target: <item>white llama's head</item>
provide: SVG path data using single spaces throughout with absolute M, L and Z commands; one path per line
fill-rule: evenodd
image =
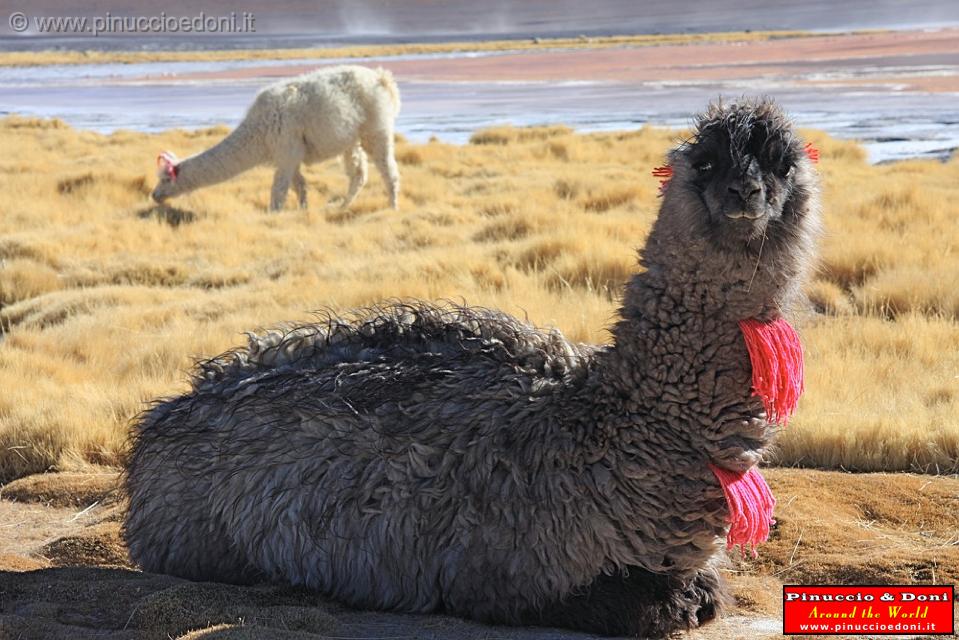
M 164 151 L 157 157 L 157 171 L 159 182 L 151 193 L 152 197 L 156 202 L 161 203 L 168 198 L 175 195 L 179 192 L 177 181 L 179 174 L 179 161 L 173 152 Z

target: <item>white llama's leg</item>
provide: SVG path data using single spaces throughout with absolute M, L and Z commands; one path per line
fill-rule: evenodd
M 283 209 L 287 193 L 289 189 L 293 176 L 293 169 L 285 168 L 277 168 L 275 173 L 271 191 L 270 211 L 278 211 Z
M 302 144 L 293 144 L 284 145 L 284 155 L 276 160 L 276 170 L 271 191 L 271 197 L 270 210 L 275 211 L 281 210 L 284 206 L 288 190 L 294 179 L 295 174 L 299 173 L 299 168 L 304 156 L 304 150 Z
M 293 187 L 298 199 L 299 206 L 302 210 L 307 208 L 307 189 L 305 180 L 299 168 L 298 168 L 293 175 L 292 182 Z
M 394 156 L 394 142 L 392 130 L 379 130 L 363 140 L 363 146 L 371 156 L 387 188 L 390 204 L 393 209 L 398 209 L 399 181 L 400 181 L 398 168 Z
M 342 155 L 347 175 L 350 181 L 347 193 L 345 198 L 341 205 L 344 209 L 350 206 L 368 179 L 368 166 L 367 157 L 361 146 L 358 144 Z

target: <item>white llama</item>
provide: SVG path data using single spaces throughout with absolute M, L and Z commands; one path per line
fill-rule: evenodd
M 163 152 L 158 159 L 160 181 L 151 194 L 156 202 L 226 180 L 257 165 L 272 163 L 276 168 L 271 191 L 270 210 L 282 209 L 290 186 L 294 187 L 301 209 L 307 205 L 306 183 L 300 171 L 300 163 L 316 163 L 342 154 L 349 181 L 348 191 L 341 207 L 350 206 L 367 179 L 367 152 L 371 156 L 387 187 L 391 208 L 398 209 L 399 174 L 394 155 L 394 121 L 401 105 L 398 89 L 389 71 L 358 66 L 336 66 L 319 70 L 270 85 L 259 93 L 241 123 L 222 141 L 210 149 L 180 161 L 172 153 Z

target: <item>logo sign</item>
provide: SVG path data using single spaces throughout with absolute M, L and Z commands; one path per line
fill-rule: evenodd
M 819 586 L 785 585 L 783 589 L 783 633 L 809 635 L 952 635 L 954 631 L 954 585 L 889 585 L 855 586 L 823 585 Z

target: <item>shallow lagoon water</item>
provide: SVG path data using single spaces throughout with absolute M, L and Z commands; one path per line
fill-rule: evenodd
M 398 131 L 415 142 L 435 137 L 446 142 L 464 143 L 475 129 L 502 124 L 527 125 L 564 123 L 580 131 L 628 130 L 648 125 L 684 128 L 705 103 L 716 98 L 761 94 L 777 97 L 801 127 L 822 129 L 837 137 L 862 141 L 873 163 L 916 157 L 948 158 L 959 145 L 959 96 L 953 93 L 929 93 L 899 90 L 893 85 L 867 91 L 854 85 L 844 88 L 811 84 L 800 86 L 771 79 L 730 82 L 643 82 L 585 81 L 433 82 L 398 78 L 404 105 L 397 124 Z M 219 124 L 236 125 L 259 88 L 272 80 L 278 65 L 323 65 L 332 61 L 317 60 L 152 63 L 0 68 L 0 109 L 5 113 L 60 118 L 73 126 L 107 133 L 120 129 L 156 131 L 173 127 L 196 128 Z M 407 56 L 401 59 L 474 57 L 478 54 L 445 54 L 438 56 Z M 198 80 L 195 75 L 224 73 L 223 77 Z M 230 78 L 230 71 L 247 70 L 243 78 Z M 917 67 L 918 73 L 936 73 L 935 69 Z

